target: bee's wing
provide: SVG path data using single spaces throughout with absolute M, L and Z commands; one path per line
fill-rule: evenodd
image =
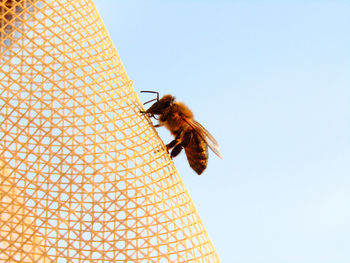
M 209 147 L 218 157 L 222 159 L 222 156 L 220 152 L 219 146 L 217 142 L 213 136 L 198 122 L 192 119 L 190 119 L 186 118 L 186 122 L 191 126 L 194 128 L 194 129 L 201 137 L 206 143 Z

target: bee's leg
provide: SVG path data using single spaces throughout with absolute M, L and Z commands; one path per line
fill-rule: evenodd
M 182 134 L 182 132 L 180 132 L 176 135 L 175 139 L 168 144 L 167 143 L 166 147 L 168 151 L 174 147 L 178 144 L 179 144 L 179 140 Z
M 170 142 L 170 143 L 166 145 L 167 150 L 169 150 L 173 148 L 174 146 L 178 144 L 178 140 L 174 139 L 174 140 Z
M 162 127 L 164 125 L 157 123 L 159 124 L 154 125 L 155 128 Z
M 176 157 L 182 150 L 184 148 L 180 145 L 182 144 L 179 144 L 175 146 L 171 152 L 171 155 L 170 153 L 171 158 L 172 158 Z
M 182 150 L 184 148 L 188 145 L 192 137 L 192 133 L 190 132 L 188 132 L 184 134 L 182 142 L 181 142 L 175 146 L 173 150 L 171 152 L 171 158 L 173 158 L 177 156 Z
M 181 146 L 185 148 L 189 143 L 192 137 L 192 132 L 186 132 L 183 137 L 183 139 L 181 143 Z
M 160 118 L 156 117 L 153 113 L 146 111 L 141 111 L 143 110 L 139 111 L 141 114 L 147 114 L 149 118 L 153 118 L 157 120 Z

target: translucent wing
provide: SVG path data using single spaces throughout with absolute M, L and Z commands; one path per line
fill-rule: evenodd
M 194 128 L 194 129 L 201 137 L 206 143 L 209 147 L 218 157 L 222 159 L 222 156 L 220 152 L 219 146 L 217 142 L 213 136 L 198 122 L 194 120 L 186 118 L 185 120 L 190 126 Z

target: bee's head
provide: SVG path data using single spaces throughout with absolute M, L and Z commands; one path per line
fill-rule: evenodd
M 147 113 L 158 115 L 161 114 L 172 105 L 175 100 L 175 97 L 171 95 L 165 95 L 158 101 L 153 104 L 146 112 Z

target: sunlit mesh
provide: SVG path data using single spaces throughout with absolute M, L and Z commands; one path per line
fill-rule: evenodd
M 0 148 L 0 262 L 219 262 L 218 257 L 186 189 L 165 149 L 164 145 L 147 118 L 139 113 L 142 106 L 123 67 L 109 36 L 92 2 L 88 0 L 43 0 L 1 0 L 0 5 L 0 105 L 1 109 Z

